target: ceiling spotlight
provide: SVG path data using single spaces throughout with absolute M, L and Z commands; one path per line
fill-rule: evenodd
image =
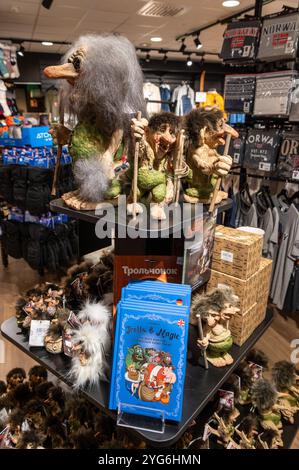
M 42 4 L 43 7 L 49 10 L 51 8 L 53 1 L 54 0 L 42 0 L 41 4 Z
M 150 40 L 153 42 L 161 42 L 162 40 L 162 38 L 160 37 L 152 37 Z
M 145 62 L 149 63 L 151 59 L 150 56 L 150 55 L 151 54 L 147 53 L 145 58 Z
M 238 0 L 226 0 L 222 2 L 222 4 L 224 7 L 228 7 L 229 8 L 238 6 L 240 3 L 240 1 Z
M 184 42 L 185 42 L 185 39 L 182 39 L 182 43 L 179 51 L 182 52 L 184 52 L 187 46 L 186 46 Z
M 22 46 L 20 46 L 19 51 L 18 49 L 17 54 L 21 56 L 22 57 L 24 56 L 25 48 Z
M 41 45 L 42 44 L 44 46 L 53 46 L 53 42 L 49 41 L 42 41 Z
M 193 63 L 191 58 L 192 57 L 188 56 L 187 61 L 187 65 L 188 67 L 192 66 Z
M 203 46 L 199 38 L 199 36 L 198 36 L 194 39 L 194 43 L 197 49 L 201 49 Z

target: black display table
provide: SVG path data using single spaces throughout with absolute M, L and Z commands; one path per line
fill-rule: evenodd
M 211 365 L 209 369 L 205 370 L 203 366 L 199 366 L 187 365 L 184 392 L 183 417 L 180 423 L 166 422 L 164 434 L 160 434 L 147 431 L 142 431 L 136 430 L 137 434 L 151 443 L 151 445 L 159 447 L 167 447 L 176 442 L 183 433 L 194 418 L 196 418 L 209 402 L 217 391 L 230 375 L 247 353 L 254 345 L 263 334 L 272 322 L 273 316 L 272 312 L 268 311 L 265 319 L 246 342 L 240 347 L 234 345 L 231 352 L 235 362 L 230 366 L 223 368 L 216 368 Z M 15 317 L 11 317 L 2 323 L 1 330 L 3 337 L 12 343 L 36 361 L 44 366 L 61 380 L 70 385 L 66 377 L 70 363 L 70 359 L 62 354 L 56 355 L 50 354 L 43 348 L 36 348 L 30 347 L 26 338 L 20 331 L 17 326 Z M 116 413 L 108 410 L 109 383 L 100 382 L 90 390 L 86 390 L 82 392 L 85 397 L 95 405 L 99 407 L 112 417 L 116 419 Z
M 103 217 L 102 211 L 85 211 L 72 209 L 67 206 L 62 199 L 57 199 L 50 202 L 50 210 L 54 212 L 64 213 L 65 214 L 72 218 L 95 224 Z M 172 213 L 170 214 L 169 220 L 161 221 L 156 221 L 150 220 L 149 213 L 146 221 L 143 220 L 143 215 L 139 215 L 136 219 L 141 221 L 139 231 L 141 233 L 144 226 L 148 227 L 145 229 L 147 233 L 157 231 L 160 236 L 166 235 L 177 232 L 181 230 L 181 221 L 176 221 L 172 219 Z M 115 221 L 116 225 L 121 225 L 126 228 L 131 221 L 133 217 L 124 215 L 125 210 L 125 206 L 121 206 L 121 216 L 118 218 L 118 207 L 115 208 Z M 232 206 L 232 199 L 228 199 L 216 206 L 218 214 L 230 209 Z M 190 204 L 191 208 L 193 205 L 193 210 L 188 218 L 184 222 L 188 222 L 192 223 L 195 217 L 194 204 Z M 208 206 L 203 204 L 203 212 L 208 212 Z M 182 208 L 182 203 L 180 203 L 180 208 Z

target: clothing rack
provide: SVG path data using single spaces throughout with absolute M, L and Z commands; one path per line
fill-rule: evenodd
M 299 181 L 293 180 L 288 178 L 284 178 L 272 175 L 266 175 L 252 174 L 248 174 L 247 171 L 245 176 L 248 177 L 260 179 L 266 179 L 271 181 L 286 182 L 290 182 L 295 184 L 299 184 Z M 240 176 L 241 176 L 241 172 L 231 171 L 230 171 L 229 175 Z

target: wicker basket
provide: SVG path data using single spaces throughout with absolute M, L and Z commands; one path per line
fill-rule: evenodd
M 229 327 L 231 331 L 234 343 L 240 346 L 247 340 L 256 328 L 261 322 L 257 317 L 257 304 L 255 303 L 252 307 L 243 314 L 237 314 L 231 321 Z
M 262 237 L 258 235 L 241 231 L 231 228 L 220 226 L 216 226 L 212 263 L 212 268 L 216 271 L 225 273 L 244 280 L 248 279 L 259 270 L 262 247 Z
M 255 304 L 257 300 L 256 278 L 255 274 L 246 280 L 240 279 L 211 269 L 211 276 L 209 281 L 207 287 L 208 292 L 215 288 L 220 288 L 224 286 L 228 286 L 233 289 L 234 293 L 239 297 L 240 303 L 240 308 L 242 312 L 245 312 L 251 308 Z

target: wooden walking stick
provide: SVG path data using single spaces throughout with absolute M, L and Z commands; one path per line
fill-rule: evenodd
M 136 218 L 136 214 L 137 194 L 138 188 L 137 184 L 138 180 L 138 169 L 139 155 L 139 151 L 140 143 L 137 139 L 135 143 L 134 162 L 133 185 L 133 220 L 137 219 Z M 141 113 L 139 110 L 137 113 L 137 120 L 140 121 L 141 119 Z
M 181 130 L 180 133 L 179 149 L 178 160 L 177 165 L 178 163 L 178 169 L 181 169 L 182 165 L 184 149 L 185 137 L 185 130 Z M 175 203 L 178 204 L 179 200 L 180 190 L 181 185 L 180 178 L 181 177 L 177 176 L 176 191 L 175 199 Z
M 215 188 L 213 193 L 212 200 L 209 207 L 209 213 L 213 213 L 217 196 L 220 189 L 221 181 L 221 176 L 218 176 L 218 177 Z M 226 138 L 226 141 L 224 151 L 224 155 L 225 157 L 228 153 L 229 148 L 231 139 L 231 134 L 228 134 Z
M 63 144 L 59 142 L 59 138 L 58 136 L 58 140 L 57 157 L 54 172 L 52 187 L 51 194 L 52 196 L 56 196 L 57 192 L 57 186 L 60 167 L 61 158 L 62 154 L 62 150 Z M 64 124 L 64 111 L 63 106 L 61 101 L 60 100 L 59 109 L 59 125 L 63 126 Z
M 198 323 L 198 327 L 199 339 L 202 340 L 203 340 L 204 336 L 203 337 L 203 332 L 201 316 L 200 314 L 197 314 Z M 206 350 L 202 350 L 204 361 L 205 369 L 207 369 L 209 368 L 207 358 Z

